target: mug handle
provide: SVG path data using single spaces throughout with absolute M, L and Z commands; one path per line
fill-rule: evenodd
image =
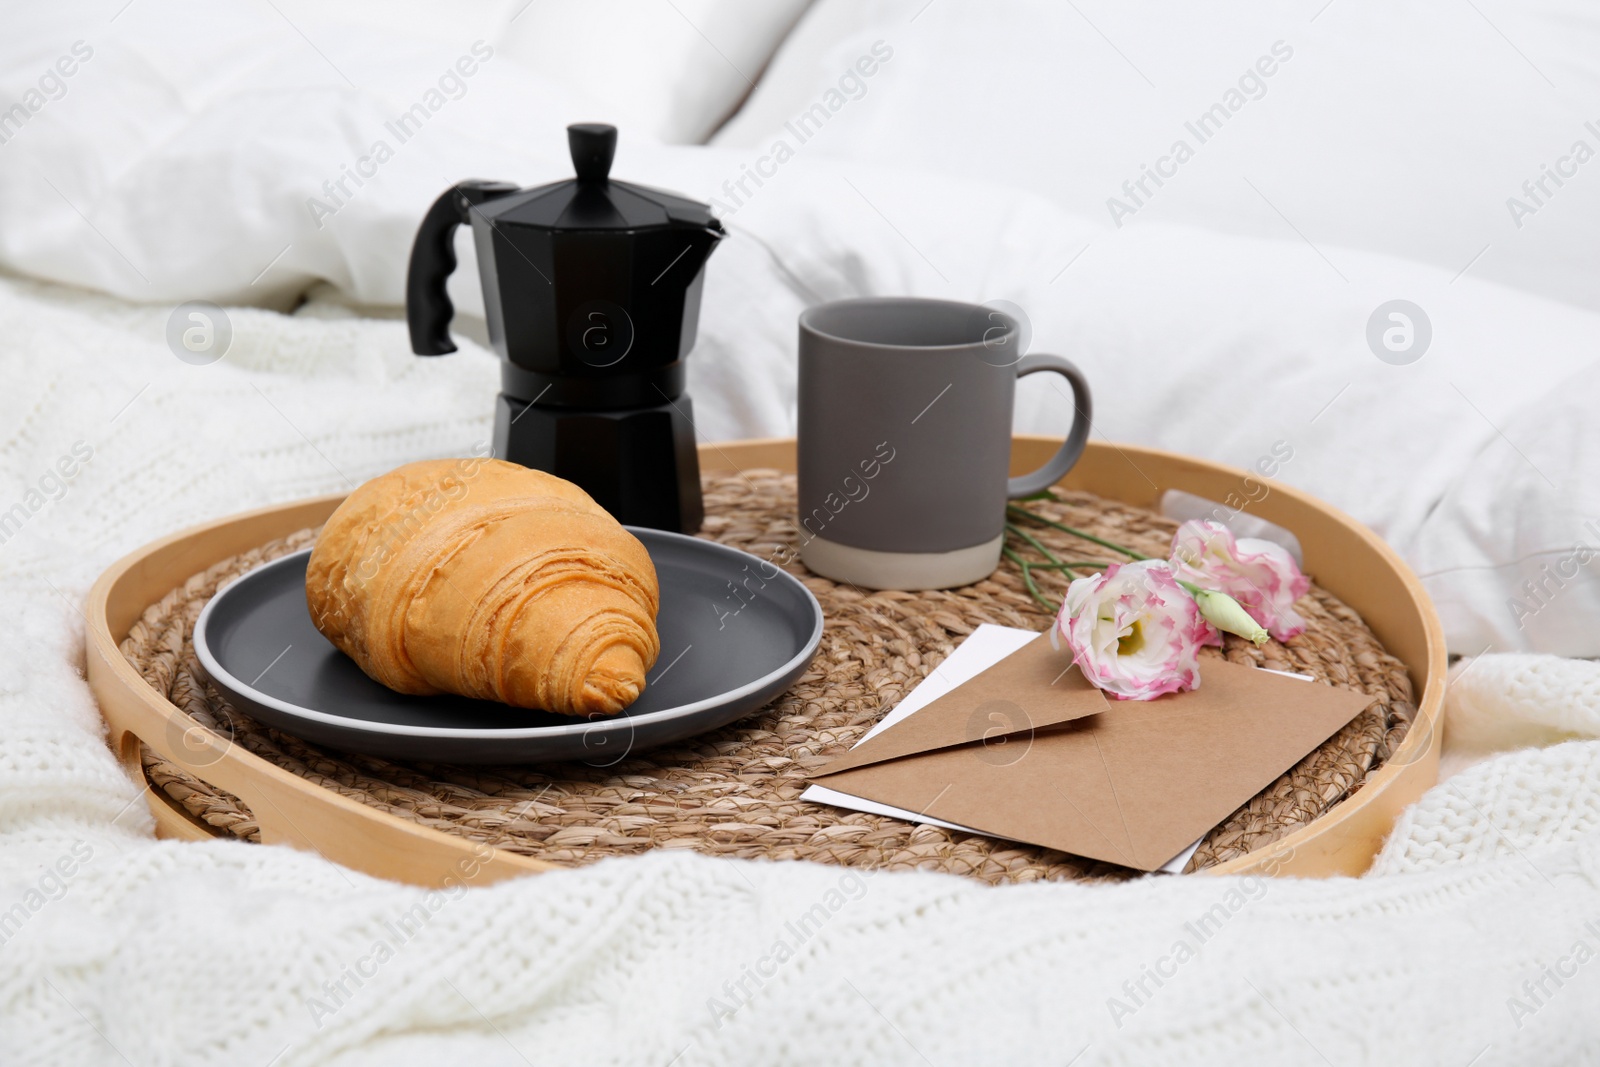
M 1092 414 L 1092 401 L 1088 384 L 1081 370 L 1067 358 L 1034 353 L 1023 358 L 1017 363 L 1017 378 L 1045 370 L 1061 374 L 1071 385 L 1075 410 L 1074 420 L 1062 446 L 1044 466 L 1034 471 L 1008 480 L 1007 495 L 1011 499 L 1032 495 L 1050 487 L 1066 475 L 1082 455 L 1090 435 Z

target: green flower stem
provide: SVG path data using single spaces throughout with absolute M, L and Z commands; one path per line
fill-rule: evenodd
M 1047 562 L 1028 561 L 1014 548 L 1009 545 L 1003 547 L 1003 555 L 1018 566 L 1028 592 L 1044 609 L 1053 613 L 1059 609 L 1059 605 L 1054 604 L 1043 594 L 1033 576 L 1035 570 L 1059 572 L 1074 580 L 1080 576 L 1073 568 L 1103 568 L 1113 565 L 1106 561 L 1063 561 L 1046 545 L 1016 523 L 1008 521 L 1004 524 L 1006 533 L 1016 537 L 1044 557 Z M 1014 504 L 1008 504 L 1008 513 L 1023 517 L 1091 542 L 1134 559 L 1151 558 L 1082 531 L 1053 521 Z
M 1008 522 L 1004 525 L 1007 531 L 1014 534 L 1024 540 L 1049 561 L 1051 568 L 1064 570 L 1071 577 L 1077 577 L 1051 550 L 1030 534 L 1017 525 Z
M 1051 603 L 1040 591 L 1032 576 L 1031 572 L 1035 565 L 1024 559 L 1012 548 L 1005 546 L 1002 551 L 1006 557 L 1019 566 L 1026 587 L 1031 596 L 1048 612 L 1054 613 L 1058 610 L 1058 606 Z
M 1078 529 L 1054 521 L 1034 513 L 1015 504 L 1007 504 L 1008 513 L 1027 518 L 1117 552 L 1136 560 L 1145 560 L 1153 558 Z
M 1106 561 L 1072 561 L 1057 563 L 1030 562 L 1030 566 L 1037 570 L 1061 570 L 1067 568 L 1085 567 L 1090 568 L 1105 568 L 1116 564 Z

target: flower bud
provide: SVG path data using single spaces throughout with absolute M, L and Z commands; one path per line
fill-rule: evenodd
M 1269 639 L 1269 633 L 1232 597 L 1224 593 L 1202 589 L 1193 590 L 1193 596 L 1202 616 L 1217 629 L 1244 637 L 1259 646 Z
M 1174 537 L 1170 553 L 1175 573 L 1181 581 L 1229 594 L 1278 641 L 1287 641 L 1307 630 L 1307 621 L 1293 609 L 1296 601 L 1308 593 L 1311 584 L 1287 549 L 1266 540 L 1236 537 L 1225 525 L 1213 521 L 1191 520 L 1182 524 Z

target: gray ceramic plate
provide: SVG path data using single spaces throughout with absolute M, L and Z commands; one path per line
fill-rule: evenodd
M 636 751 L 712 730 L 757 710 L 784 691 L 804 672 L 820 642 L 824 617 L 814 596 L 794 577 L 737 549 L 678 534 L 630 527 L 650 553 L 660 579 L 660 655 L 641 698 L 615 719 L 584 720 L 457 697 L 414 697 L 396 693 L 369 678 L 313 627 L 303 589 L 309 549 L 276 560 L 244 575 L 208 602 L 195 626 L 194 645 L 204 673 L 235 707 L 274 727 L 330 748 L 393 758 L 460 763 L 520 763 L 573 759 L 605 767 Z

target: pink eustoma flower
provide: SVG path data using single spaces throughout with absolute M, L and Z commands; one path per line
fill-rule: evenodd
M 1294 610 L 1294 603 L 1308 592 L 1311 584 L 1288 551 L 1272 541 L 1237 537 L 1222 523 L 1193 519 L 1182 524 L 1173 537 L 1170 561 L 1177 577 L 1203 588 L 1220 591 L 1231 596 L 1278 641 L 1287 641 L 1307 629 L 1306 620 Z
M 1193 598 L 1179 585 L 1168 561 L 1147 560 L 1108 567 L 1103 573 L 1072 581 L 1050 637 L 1058 649 L 1064 641 L 1087 680 L 1107 693 L 1121 699 L 1148 700 L 1165 694 L 1198 688 L 1200 681 L 1198 653 L 1202 644 L 1214 631 L 1201 615 Z

